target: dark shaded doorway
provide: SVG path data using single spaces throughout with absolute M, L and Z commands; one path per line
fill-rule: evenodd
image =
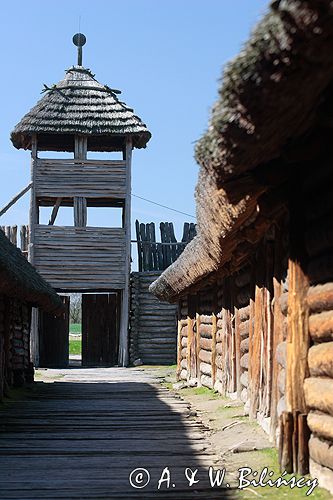
M 120 297 L 118 292 L 105 294 L 82 294 L 82 366 L 113 366 L 117 364 L 118 358 L 120 315 Z
M 69 333 L 69 310 L 70 298 L 67 296 L 61 296 L 61 298 L 65 307 L 64 312 L 59 316 L 55 316 L 51 314 L 39 311 L 39 323 L 38 327 L 39 333 L 39 351 L 40 355 L 39 366 L 47 368 L 64 368 L 68 366 L 69 354 L 69 347 L 68 343 Z

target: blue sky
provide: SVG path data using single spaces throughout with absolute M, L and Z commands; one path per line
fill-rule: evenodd
M 76 63 L 76 50 L 71 40 L 78 27 L 81 16 L 81 31 L 88 37 L 83 56 L 83 64 L 94 72 L 100 82 L 123 91 L 121 97 L 142 118 L 154 135 L 146 149 L 133 151 L 132 193 L 195 215 L 194 192 L 198 169 L 193 157 L 194 143 L 207 128 L 210 109 L 217 96 L 218 81 L 221 77 L 223 65 L 237 54 L 248 37 L 251 30 L 267 8 L 268 0 L 97 0 L 93 1 L 61 0 L 54 2 L 32 0 L 28 2 L 6 2 L 2 7 L 0 42 L 2 49 L 1 107 L 0 136 L 0 170 L 1 174 L 0 207 L 30 181 L 29 152 L 15 150 L 9 139 L 12 128 L 39 98 L 44 83 L 50 85 L 62 79 L 65 69 Z M 183 221 L 193 219 L 132 198 L 132 220 L 138 219 L 143 222 L 174 221 L 178 238 L 180 238 Z M 0 219 L 0 224 L 23 224 L 28 222 L 29 195 L 23 199 Z

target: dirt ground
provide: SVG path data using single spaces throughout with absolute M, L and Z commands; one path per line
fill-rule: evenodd
M 281 476 L 279 469 L 277 451 L 269 441 L 267 434 L 256 422 L 250 421 L 248 417 L 244 415 L 242 401 L 226 399 L 210 389 L 193 387 L 181 388 L 175 388 L 175 367 L 163 367 L 155 368 L 141 367 L 145 371 L 153 371 L 163 385 L 182 399 L 189 403 L 192 417 L 203 422 L 207 428 L 207 441 L 216 454 L 221 457 L 227 472 L 227 480 L 232 485 L 239 485 L 239 468 L 249 467 L 258 473 L 254 479 L 258 477 L 263 469 L 267 466 L 268 472 L 272 471 L 272 480 Z M 317 487 L 307 496 L 311 486 L 307 485 L 302 487 L 282 486 L 278 488 L 274 487 L 250 486 L 239 492 L 239 499 L 270 498 L 278 500 L 287 498 L 293 499 L 310 498 L 314 500 L 327 500 L 332 498 L 331 494 L 325 490 Z M 284 479 L 290 479 L 292 475 L 285 475 Z M 312 480 L 308 476 L 306 480 Z

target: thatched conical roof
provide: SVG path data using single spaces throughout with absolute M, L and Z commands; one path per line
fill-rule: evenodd
M 141 120 L 126 104 L 118 100 L 117 96 L 120 92 L 98 82 L 90 71 L 80 66 L 75 66 L 66 71 L 65 78 L 51 88 L 45 86 L 43 98 L 28 112 L 16 126 L 11 135 L 11 139 L 15 147 L 27 149 L 31 148 L 31 136 L 36 133 L 38 137 L 38 149 L 45 150 L 72 151 L 74 135 L 88 135 L 88 149 L 94 151 L 105 151 L 122 149 L 124 141 L 124 136 L 132 136 L 133 146 L 137 148 L 144 148 L 152 135 Z

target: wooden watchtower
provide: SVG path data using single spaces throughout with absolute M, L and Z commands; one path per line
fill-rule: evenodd
M 73 42 L 78 48 L 78 64 L 67 70 L 64 79 L 52 87 L 45 87 L 43 98 L 25 115 L 12 132 L 11 139 L 15 147 L 31 150 L 31 176 L 30 237 L 29 260 L 46 280 L 59 292 L 103 293 L 107 294 L 117 292 L 120 298 L 119 364 L 126 365 L 128 360 L 128 318 L 131 232 L 131 161 L 133 148 L 145 148 L 151 136 L 144 123 L 118 97 L 120 92 L 98 82 L 90 71 L 82 66 L 82 47 L 86 41 L 84 35 L 78 34 L 73 37 Z M 87 223 L 87 211 L 91 207 L 117 207 L 122 210 L 122 227 L 90 227 Z M 57 213 L 63 206 L 73 208 L 73 226 L 57 226 Z M 87 152 L 122 152 L 119 160 L 87 158 Z M 68 158 L 64 159 L 39 157 L 41 151 L 68 153 Z M 48 224 L 40 224 L 40 213 L 43 207 L 53 207 Z

